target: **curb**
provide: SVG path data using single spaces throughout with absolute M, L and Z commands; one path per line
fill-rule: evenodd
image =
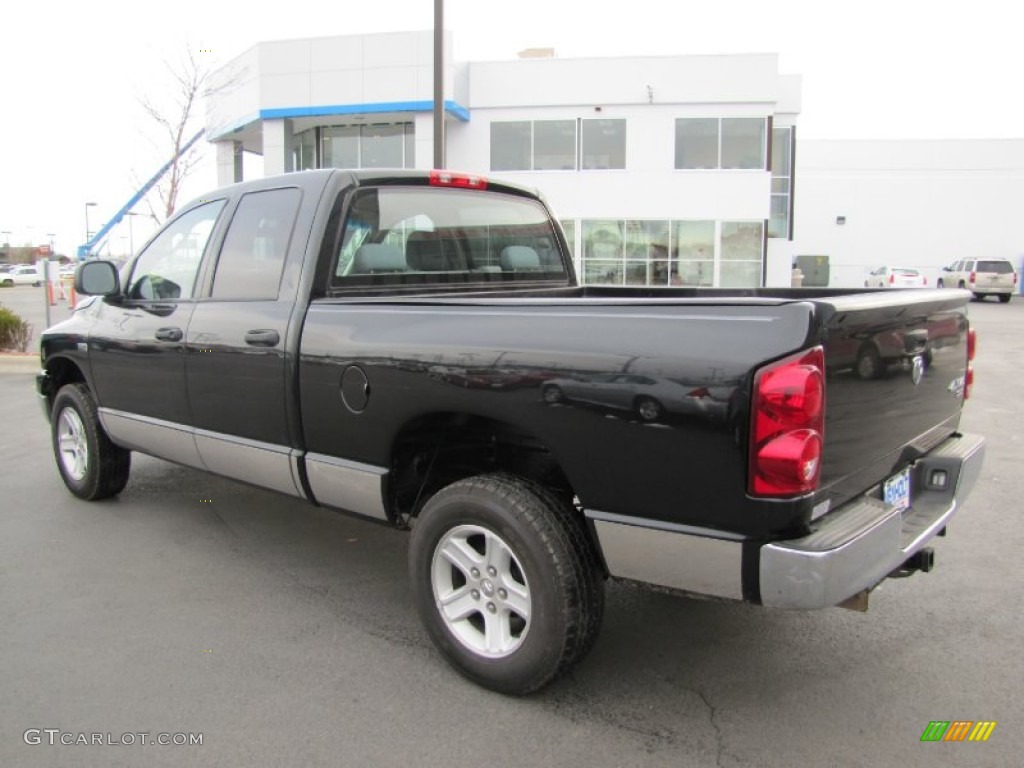
M 0 354 L 0 374 L 5 374 L 9 373 L 18 374 L 33 374 L 38 373 L 41 369 L 40 358 L 36 355 Z

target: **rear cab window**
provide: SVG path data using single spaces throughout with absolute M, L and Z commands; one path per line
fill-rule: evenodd
M 1009 274 L 1014 271 L 1012 265 L 1009 261 L 1001 260 L 979 260 L 977 266 L 977 272 L 1001 274 Z
M 333 263 L 330 287 L 341 290 L 385 286 L 414 289 L 427 286 L 496 285 L 545 283 L 563 285 L 568 281 L 566 262 L 553 223 L 544 206 L 534 199 L 495 191 L 452 189 L 422 186 L 383 186 L 360 189 L 353 194 Z

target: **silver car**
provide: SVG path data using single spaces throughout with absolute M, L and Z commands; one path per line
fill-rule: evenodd
M 714 393 L 706 387 L 694 388 L 669 379 L 632 373 L 580 375 L 576 377 L 551 379 L 543 383 L 541 390 L 543 400 L 548 403 L 577 402 L 592 404 L 634 413 L 645 422 L 658 421 L 668 414 L 723 418 L 727 404 L 726 399 L 713 397 Z

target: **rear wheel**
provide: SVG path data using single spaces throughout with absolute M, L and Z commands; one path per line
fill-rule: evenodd
M 999 298 L 1000 302 L 1004 303 L 1008 303 L 1011 299 L 1011 294 L 999 294 Z
M 658 401 L 652 398 L 644 396 L 637 399 L 635 403 L 635 409 L 642 420 L 649 422 L 658 420 L 663 415 L 663 407 Z
M 939 278 L 937 282 L 937 287 L 940 288 L 944 288 L 945 286 L 943 279 Z
M 542 391 L 542 398 L 547 403 L 553 404 L 562 402 L 564 399 L 564 394 L 560 387 L 553 385 L 546 385 Z
M 55 398 L 51 418 L 51 431 L 54 452 L 58 469 L 66 486 L 74 495 L 87 500 L 98 500 L 118 494 L 126 485 L 130 470 L 130 452 L 113 444 L 100 423 L 95 403 L 86 385 L 76 383 L 63 386 Z
M 882 364 L 881 358 L 877 349 L 872 344 L 866 344 L 859 352 L 856 363 L 856 372 L 859 378 L 866 380 L 877 378 L 881 374 Z
M 411 535 L 409 558 L 412 585 L 420 616 L 435 645 L 461 674 L 487 688 L 512 695 L 533 692 L 565 672 L 589 650 L 596 636 L 603 612 L 603 586 L 594 553 L 577 512 L 542 487 L 513 475 L 495 474 L 462 479 L 441 490 L 425 505 Z

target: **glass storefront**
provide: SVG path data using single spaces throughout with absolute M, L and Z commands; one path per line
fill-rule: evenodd
M 293 154 L 294 166 L 297 171 L 315 168 L 415 168 L 414 143 L 414 124 L 408 123 L 382 124 L 335 126 L 327 126 L 311 129 L 295 135 Z M 316 155 L 318 136 L 320 144 L 319 164 Z
M 756 287 L 761 285 L 764 222 L 661 220 L 584 220 L 580 221 L 582 256 L 581 281 L 588 284 L 647 286 Z M 572 230 L 575 241 L 575 224 Z

